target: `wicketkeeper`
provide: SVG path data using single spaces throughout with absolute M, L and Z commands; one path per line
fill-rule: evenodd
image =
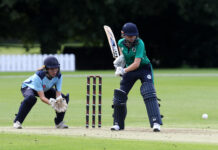
M 146 54 L 144 43 L 139 37 L 139 33 L 136 25 L 132 23 L 126 23 L 123 27 L 121 33 L 123 38 L 118 41 L 118 45 L 119 49 L 121 55 L 114 61 L 114 65 L 116 69 L 115 75 L 123 77 L 120 83 L 120 89 L 115 89 L 114 92 L 113 104 L 114 112 L 113 116 L 114 118 L 113 126 L 110 130 L 124 130 L 124 124 L 127 112 L 126 101 L 127 103 L 127 96 L 134 84 L 139 78 L 142 84 L 141 85 L 140 91 L 147 109 L 147 112 L 151 127 L 152 127 L 154 132 L 160 132 L 160 125 L 162 125 L 162 121 L 159 109 L 159 105 L 157 99 L 156 92 L 154 87 L 152 66 Z
M 21 104 L 18 113 L 15 118 L 14 121 L 13 127 L 17 129 L 22 129 L 22 124 L 27 115 L 30 111 L 36 102 L 38 97 L 45 103 L 52 107 L 55 111 L 56 112 L 56 116 L 54 120 L 56 128 L 68 128 L 68 126 L 64 124 L 63 120 L 66 112 L 69 100 L 69 94 L 65 95 L 61 93 L 62 81 L 62 76 L 60 70 L 60 65 L 58 61 L 55 57 L 51 56 L 48 56 L 44 61 L 44 66 L 41 68 L 33 75 L 27 79 L 22 83 L 21 91 L 24 97 L 24 99 Z

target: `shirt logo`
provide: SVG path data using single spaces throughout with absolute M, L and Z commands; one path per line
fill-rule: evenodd
M 46 88 L 46 85 L 43 85 L 43 89 Z
M 149 75 L 151 74 L 147 75 L 147 79 L 151 79 L 151 75 Z
M 136 52 L 136 48 L 134 46 L 132 49 L 133 52 Z

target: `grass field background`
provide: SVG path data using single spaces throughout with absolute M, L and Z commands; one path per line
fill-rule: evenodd
M 72 150 L 131 150 L 135 149 L 140 150 L 216 150 L 218 146 L 218 145 L 210 144 L 183 143 L 173 142 L 165 142 L 143 141 L 132 140 L 112 139 L 106 139 L 92 138 L 82 137 L 60 136 L 38 135 L 28 135 L 6 134 L 0 134 L 0 149 L 3 150 L 23 150 L 27 149 L 36 150 Z
M 13 44 L 15 45 L 11 44 L 6 44 L 4 45 L 0 44 L 0 54 L 40 54 L 40 48 L 39 46 L 31 47 L 28 52 L 26 51 L 22 44 Z
M 158 70 L 155 70 L 155 84 L 158 97 L 162 99 L 161 104 L 161 113 L 165 116 L 163 120 L 164 124 L 162 128 L 189 128 L 212 129 L 218 129 L 218 113 L 217 109 L 218 105 L 218 96 L 217 92 L 218 82 L 218 71 L 215 69 L 162 69 Z M 114 76 L 113 71 L 78 71 L 74 72 L 63 72 L 64 77 L 62 90 L 64 94 L 70 92 L 70 101 L 68 110 L 65 119 L 66 123 L 70 126 L 85 126 L 85 114 L 86 92 L 86 75 L 94 74 L 103 76 L 102 113 L 102 125 L 109 128 L 112 124 L 112 109 L 111 107 L 114 89 L 119 87 L 120 78 Z M 19 105 L 23 98 L 20 91 L 21 84 L 32 72 L 26 73 L 0 73 L 0 89 L 1 93 L 0 100 L 0 126 L 11 126 L 14 118 L 14 114 L 17 113 Z M 147 115 L 144 103 L 140 93 L 140 82 L 138 81 L 129 94 L 127 103 L 128 111 L 126 122 L 126 127 L 143 127 L 148 128 L 149 126 Z M 29 114 L 23 124 L 23 128 L 30 126 L 54 126 L 53 118 L 55 117 L 54 111 L 47 105 L 43 103 L 38 99 L 38 101 Z M 205 148 L 200 144 L 177 143 L 179 146 L 175 146 L 171 143 L 134 141 L 133 139 L 132 142 L 140 149 L 144 147 L 152 149 L 180 149 L 181 145 L 181 149 L 214 149 L 214 147 L 218 147 L 218 145 L 205 145 Z M 30 135 L 36 137 L 41 141 L 45 139 L 50 139 L 48 142 L 47 149 L 49 149 L 49 143 L 58 139 L 67 144 L 69 139 L 75 142 L 82 144 L 86 142 L 101 143 L 110 145 L 106 149 L 118 149 L 118 147 L 114 148 L 110 144 L 121 143 L 117 145 L 127 145 L 128 149 L 132 149 L 127 143 L 131 140 L 103 140 L 103 142 L 99 139 L 82 138 L 70 137 L 71 138 L 63 137 L 59 138 L 55 136 L 51 137 L 43 135 Z M 13 134 L 0 133 L 1 139 L 5 140 L 9 139 L 13 139 Z M 13 144 L 0 144 L 5 149 L 13 149 Z M 207 120 L 202 119 L 201 114 L 206 113 L 210 116 Z M 28 142 L 29 140 L 26 135 L 19 135 L 24 141 Z M 18 137 L 15 143 L 21 142 Z M 81 146 L 77 149 L 87 149 Z M 104 147 L 99 146 L 98 149 L 104 149 Z M 47 145 L 42 142 L 40 146 Z M 94 147 L 90 146 L 89 149 L 95 149 Z M 28 147 L 27 143 L 22 145 Z M 148 146 L 155 145 L 152 148 Z
M 161 104 L 161 112 L 165 117 L 163 121 L 164 123 L 164 127 L 177 127 L 200 128 L 218 128 L 218 111 L 216 111 L 218 106 L 218 96 L 217 92 L 218 82 L 218 77 L 215 75 L 218 71 L 211 69 L 213 70 L 173 70 L 175 71 L 161 70 L 155 71 L 155 84 L 158 96 L 158 97 L 162 99 Z M 112 71 L 79 71 L 74 73 L 64 72 L 62 74 L 67 76 L 63 80 L 63 85 L 62 89 L 63 93 L 70 93 L 70 99 L 69 108 L 66 114 L 65 121 L 71 126 L 84 126 L 85 124 L 86 85 L 86 75 L 93 74 L 99 74 L 103 76 L 103 83 L 102 100 L 103 118 L 102 122 L 103 126 L 108 126 L 112 125 L 112 109 L 111 107 L 114 89 L 119 87 L 120 77 L 114 77 Z M 1 93 L 0 104 L 0 126 L 11 126 L 14 118 L 14 114 L 17 113 L 18 108 L 23 98 L 20 91 L 21 83 L 30 75 L 34 73 L 0 73 Z M 126 121 L 126 126 L 133 126 L 147 127 L 149 126 L 145 106 L 142 98 L 140 94 L 140 81 L 137 81 L 135 85 L 129 94 L 127 103 L 128 109 L 128 113 Z M 54 111 L 49 106 L 43 103 L 39 99 L 26 119 L 23 125 L 26 126 L 53 126 Z M 207 120 L 203 120 L 200 116 L 204 113 L 208 113 L 209 117 Z M 214 73 L 214 77 L 210 75 Z M 184 73 L 187 76 L 183 76 Z

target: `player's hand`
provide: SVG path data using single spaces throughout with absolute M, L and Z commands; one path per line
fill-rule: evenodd
M 117 67 L 115 73 L 116 76 L 121 76 L 125 74 L 126 73 L 123 67 Z
M 65 112 L 67 110 L 67 106 L 68 106 L 66 101 L 63 97 L 62 99 L 62 96 L 57 97 L 59 98 L 53 99 L 55 98 L 50 98 L 49 101 L 49 103 L 54 110 L 59 113 L 61 112 Z
M 125 61 L 124 55 L 119 55 L 121 56 L 117 57 L 113 63 L 115 68 L 120 67 L 125 67 L 126 62 Z
M 52 98 L 51 99 L 50 97 L 49 102 L 50 105 L 54 105 L 55 102 L 56 104 L 56 99 Z
M 49 101 L 49 103 L 54 110 L 55 108 L 56 99 L 52 98 L 50 98 Z
M 63 99 L 62 95 L 58 96 L 56 99 L 57 103 L 61 102 L 64 98 Z
M 61 101 L 57 102 L 57 105 L 55 110 L 59 113 L 61 112 L 65 112 L 67 109 L 68 105 L 65 99 L 63 98 Z

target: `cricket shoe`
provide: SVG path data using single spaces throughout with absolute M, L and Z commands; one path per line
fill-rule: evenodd
M 21 123 L 19 121 L 15 121 L 17 122 L 14 122 L 13 127 L 16 129 L 22 129 Z
M 113 125 L 111 128 L 112 131 L 116 131 L 120 130 L 120 129 L 119 125 Z
M 55 125 L 57 129 L 67 129 L 68 127 L 69 126 L 65 125 L 63 121 L 61 122 L 57 125 Z
M 160 132 L 160 124 L 156 123 L 154 123 L 153 126 L 153 132 Z

